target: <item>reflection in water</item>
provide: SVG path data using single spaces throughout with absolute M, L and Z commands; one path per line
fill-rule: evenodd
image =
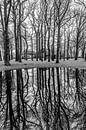
M 1 103 L 2 91 L 2 72 L 0 72 L 0 101 Z
M 85 129 L 86 127 L 86 70 L 82 70 L 67 68 L 42 68 L 38 69 L 34 68 L 32 69 L 26 69 L 1 72 L 0 73 L 0 129 L 3 130 L 55 130 L 74 130 Z

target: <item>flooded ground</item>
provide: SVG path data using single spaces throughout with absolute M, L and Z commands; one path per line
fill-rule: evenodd
M 0 72 L 0 130 L 84 130 L 86 126 L 86 70 L 81 69 L 61 68 L 34 68 L 32 69 L 26 69 Z

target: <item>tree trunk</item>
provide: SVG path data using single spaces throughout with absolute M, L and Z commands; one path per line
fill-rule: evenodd
M 53 33 L 53 37 L 52 50 L 52 61 L 54 61 L 55 56 L 54 52 L 54 48 L 55 36 L 55 6 L 54 8 L 54 22 Z
M 75 60 L 77 60 L 78 56 L 78 42 L 76 45 L 76 51 L 75 56 Z
M 36 61 L 38 61 L 38 32 L 36 32 Z
M 13 11 L 13 17 L 14 29 L 14 33 L 15 45 L 15 60 L 18 61 L 19 57 L 19 51 L 18 40 L 17 27 L 17 20 L 15 19 L 17 19 L 15 7 L 15 3 L 14 0 L 13 1 L 13 9 L 12 7 Z
M 4 61 L 5 65 L 8 65 L 6 66 L 10 65 L 10 56 L 9 43 L 9 39 L 8 32 L 8 28 L 6 28 L 4 32 Z
M 84 43 L 82 53 L 82 57 L 84 60 L 85 52 L 85 41 Z
M 21 58 L 22 50 L 22 44 L 21 31 L 21 4 L 20 0 L 19 1 L 19 23 L 18 28 L 19 34 L 18 32 L 19 36 L 18 39 L 19 37 L 19 62 L 21 62 Z
M 76 46 L 75 59 L 76 61 L 78 57 L 78 48 L 79 44 L 78 46 L 79 42 L 79 30 L 77 33 Z
M 69 46 L 70 38 L 70 34 L 68 34 L 67 39 L 67 61 L 69 58 Z
M 41 36 L 40 34 L 41 38 L 40 36 L 41 48 L 41 60 L 43 61 L 44 48 L 43 47 L 43 24 L 41 24 Z
M 32 47 L 31 45 L 32 53 L 31 58 L 33 62 L 34 53 L 33 55 L 33 40 L 31 35 L 31 41 Z
M 46 24 L 44 22 L 44 60 L 46 60 Z
M 50 62 L 50 27 L 48 27 L 48 41 L 47 45 L 48 49 L 48 62 Z
M 60 46 L 60 22 L 58 25 L 58 29 L 57 42 L 57 50 L 56 59 L 56 63 L 59 63 L 59 58 Z
M 65 34 L 66 30 L 64 26 L 64 59 L 65 61 L 65 57 L 66 53 L 65 54 L 66 50 L 66 35 Z

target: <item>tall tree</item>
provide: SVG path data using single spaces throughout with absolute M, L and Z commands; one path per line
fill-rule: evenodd
M 75 0 L 76 4 L 80 6 L 81 6 L 81 7 L 84 11 L 85 13 L 86 9 L 86 6 L 85 1 L 81 0 Z M 86 62 L 86 58 L 85 45 L 85 40 L 84 42 L 84 46 L 82 52 L 82 56 L 85 52 L 85 60 Z M 86 19 L 85 16 L 84 18 Z M 84 28 L 86 28 L 85 26 Z M 84 22 L 85 24 L 85 21 Z
M 57 17 L 56 21 L 57 25 L 57 48 L 56 59 L 56 63 L 60 62 L 59 61 L 60 47 L 60 37 L 61 33 L 60 35 L 61 30 L 61 26 L 67 13 L 69 7 L 70 1 L 71 0 L 57 0 L 59 1 L 54 0 L 56 8 L 57 13 L 56 17 Z
M 17 2 L 14 0 L 13 0 L 12 9 L 12 10 L 13 15 L 12 13 L 13 17 L 14 31 L 14 37 L 15 47 L 15 51 L 16 55 L 15 58 L 17 62 L 19 58 L 19 49 L 18 38 L 17 29 L 18 31 L 17 26 L 17 16 L 18 18 L 17 9 Z
M 9 0 L 4 0 L 3 3 L 3 5 L 4 9 L 2 9 L 1 3 L 0 6 L 0 10 L 1 18 L 1 22 L 3 31 L 3 35 L 4 49 L 4 64 L 6 65 L 10 65 L 10 56 L 9 51 L 10 53 L 9 48 L 9 37 L 8 33 L 9 21 L 11 9 L 12 1 L 11 0 L 7 1 Z
M 83 45 L 84 34 L 83 36 L 85 30 L 86 24 L 86 20 L 85 16 L 86 18 L 84 11 L 81 9 L 82 10 L 78 9 L 80 10 L 75 10 L 76 15 L 75 19 L 76 25 L 76 32 L 75 45 L 76 46 L 75 49 L 75 60 L 77 60 L 79 52 L 79 47 L 80 49 Z

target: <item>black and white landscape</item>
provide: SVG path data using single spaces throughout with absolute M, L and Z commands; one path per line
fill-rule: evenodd
M 86 130 L 86 0 L 0 0 L 0 130 Z

